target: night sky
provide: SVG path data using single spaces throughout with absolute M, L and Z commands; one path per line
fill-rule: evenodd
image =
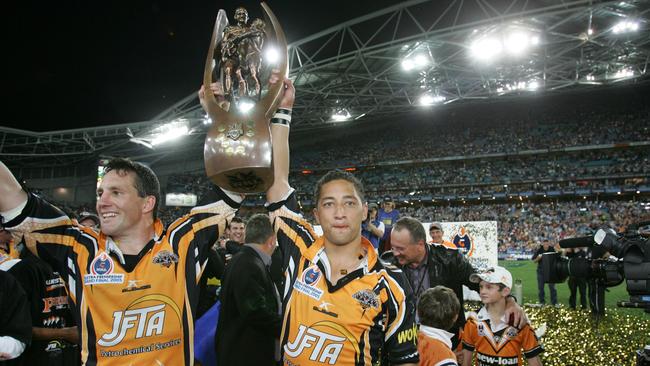
M 0 126 L 37 131 L 44 131 L 146 121 L 197 89 L 201 82 L 203 66 L 212 30 L 218 9 L 225 8 L 231 20 L 235 7 L 242 5 L 248 9 L 250 18 L 263 16 L 257 1 L 132 1 L 86 1 L 10 2 L 3 4 L 3 57 L 2 100 L 4 106 Z M 397 3 L 393 0 L 355 1 L 271 1 L 269 5 L 283 26 L 289 42 L 296 41 L 337 24 Z

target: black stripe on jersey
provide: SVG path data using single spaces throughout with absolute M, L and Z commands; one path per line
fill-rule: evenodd
M 186 366 L 190 366 L 192 361 L 190 357 L 190 347 L 193 347 L 193 345 L 190 345 L 189 329 L 187 309 L 184 305 L 183 307 L 183 337 L 184 343 L 183 341 L 184 363 Z
M 97 341 L 96 336 L 96 332 L 92 318 L 92 315 L 90 309 L 88 309 L 86 317 L 86 326 L 88 338 L 87 340 L 88 344 L 88 358 L 87 362 L 84 366 L 97 366 L 97 354 L 96 343 Z
M 360 335 L 359 346 L 360 353 L 358 356 L 358 362 L 354 365 L 365 365 L 365 352 L 364 354 L 365 348 L 365 334 L 369 332 L 369 329 L 368 329 Z
M 192 230 L 192 224 L 195 220 L 194 216 L 192 219 L 187 220 L 179 225 L 169 232 L 169 242 L 173 249 L 175 255 L 179 255 L 179 246 L 183 237 L 190 231 Z M 185 255 L 185 253 L 182 254 Z
M 188 248 L 188 251 L 185 263 L 185 274 L 186 282 L 185 286 L 190 306 L 194 314 L 197 308 L 198 304 L 198 285 L 196 281 L 197 274 L 196 269 L 197 258 L 195 256 L 195 250 L 196 246 L 193 242 Z

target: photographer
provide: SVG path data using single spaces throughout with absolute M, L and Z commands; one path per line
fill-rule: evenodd
M 605 316 L 605 293 L 606 285 L 602 279 L 592 277 L 587 280 L 589 301 L 592 315 L 597 316 Z M 593 246 L 587 249 L 587 258 L 592 260 L 606 258 L 610 255 L 608 251 L 601 246 Z
M 585 279 L 580 277 L 573 276 L 569 276 L 567 283 L 570 291 L 569 304 L 572 309 L 576 310 L 577 296 L 578 289 L 580 293 L 580 300 L 581 306 L 583 310 L 587 309 L 587 298 L 586 293 L 587 283 Z M 581 258 L 586 258 L 586 251 L 584 247 L 579 248 L 569 248 L 565 249 L 565 253 L 566 257 L 570 259 Z
M 378 208 L 377 204 L 373 203 L 368 203 L 368 216 L 366 220 L 362 223 L 362 235 L 370 241 L 375 249 L 378 250 L 380 240 L 383 236 L 385 231 L 385 224 L 377 219 Z
M 545 305 L 545 287 L 544 279 L 541 262 L 543 254 L 548 253 L 555 253 L 556 251 L 554 247 L 552 247 L 549 239 L 544 239 L 541 246 L 535 252 L 532 257 L 533 262 L 537 263 L 537 272 L 538 294 L 539 302 L 541 305 Z M 550 291 L 550 295 L 551 303 L 553 306 L 557 305 L 557 292 L 554 283 L 548 283 Z

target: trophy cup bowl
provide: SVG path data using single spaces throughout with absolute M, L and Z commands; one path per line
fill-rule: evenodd
M 212 182 L 225 189 L 240 193 L 254 193 L 266 191 L 273 183 L 272 145 L 269 122 L 279 103 L 283 85 L 281 81 L 269 85 L 264 96 L 260 81 L 267 75 L 259 70 L 268 72 L 271 68 L 285 77 L 288 72 L 288 58 L 286 38 L 274 14 L 265 3 L 261 3 L 267 23 L 256 19 L 248 26 L 248 15 L 245 9 L 239 7 L 235 13 L 236 24 L 230 27 L 224 10 L 220 10 L 216 21 L 205 65 L 203 82 L 205 89 L 205 108 L 212 121 L 204 143 L 204 159 L 206 174 Z M 262 48 L 270 43 L 276 48 L 279 58 L 274 65 L 262 65 Z M 226 101 L 219 102 L 209 87 L 213 82 L 213 75 L 219 76 Z M 240 108 L 244 103 L 248 103 L 248 109 Z

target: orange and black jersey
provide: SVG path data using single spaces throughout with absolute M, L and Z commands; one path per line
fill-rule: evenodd
M 390 265 L 380 262 L 370 242 L 362 237 L 362 244 L 366 255 L 358 269 L 351 272 L 334 284 L 330 282 L 330 268 L 322 238 L 318 238 L 309 224 L 289 207 L 295 204 L 294 193 L 286 200 L 269 206 L 278 236 L 278 242 L 282 251 L 286 278 L 283 293 L 283 327 L 281 337 L 284 365 L 374 365 L 387 360 L 392 364 L 417 363 L 417 330 L 414 320 L 414 307 L 410 290 L 401 271 Z
M 26 206 L 20 215 L 4 225 L 16 237 L 22 237 L 29 248 L 52 266 L 67 282 L 81 336 L 82 362 L 86 365 L 129 365 L 133 364 L 160 365 L 188 365 L 193 363 L 193 316 L 198 300 L 198 282 L 206 264 L 209 247 L 215 242 L 226 223 L 235 213 L 235 203 L 226 199 L 204 206 L 196 207 L 187 215 L 175 221 L 166 230 L 158 219 L 154 225 L 154 237 L 130 265 L 111 238 L 100 232 L 76 225 L 58 209 L 37 196 L 30 194 Z
M 507 324 L 504 316 L 499 324 L 492 325 L 486 309 L 482 308 L 478 314 L 472 314 L 468 319 L 465 325 L 462 338 L 463 348 L 472 351 L 476 354 L 477 365 L 481 366 L 504 365 L 523 365 L 522 354 L 529 358 L 539 355 L 543 350 L 532 328 L 527 324 L 522 329 L 518 329 Z

